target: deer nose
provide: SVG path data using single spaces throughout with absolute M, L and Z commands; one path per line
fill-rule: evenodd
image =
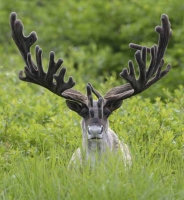
M 102 124 L 101 126 L 95 125 L 91 125 L 93 126 L 88 126 L 88 139 L 102 139 L 103 128 Z

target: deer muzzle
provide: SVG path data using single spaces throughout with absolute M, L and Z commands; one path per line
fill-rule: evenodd
M 88 139 L 92 140 L 93 139 L 102 139 L 103 137 L 103 126 L 101 125 L 91 125 L 89 126 L 88 127 Z

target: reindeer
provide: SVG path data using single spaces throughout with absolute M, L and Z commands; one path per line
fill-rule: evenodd
M 129 149 L 127 145 L 119 140 L 117 135 L 109 128 L 108 117 L 117 109 L 122 105 L 122 101 L 142 92 L 162 78 L 169 72 L 171 66 L 169 63 L 164 71 L 162 68 L 164 64 L 164 55 L 170 38 L 172 33 L 168 16 L 164 14 L 161 17 L 161 26 L 156 26 L 155 30 L 159 35 L 158 45 L 154 45 L 150 48 L 136 44 L 130 43 L 128 47 L 135 49 L 135 59 L 138 65 L 139 71 L 139 77 L 136 78 L 133 61 L 132 63 L 131 59 L 128 63 L 128 69 L 124 68 L 120 74 L 121 77 L 127 81 L 127 83 L 110 89 L 103 97 L 89 82 L 86 87 L 87 95 L 71 88 L 76 84 L 71 76 L 66 83 L 64 80 L 66 69 L 64 67 L 57 73 L 63 62 L 63 60 L 59 58 L 57 62 L 54 61 L 55 56 L 54 52 L 50 52 L 50 56 L 48 68 L 48 72 L 44 72 L 42 64 L 42 49 L 37 45 L 35 49 L 36 57 L 36 65 L 33 61 L 30 51 L 30 47 L 36 42 L 37 37 L 35 32 L 31 32 L 29 36 L 26 37 L 23 32 L 23 25 L 21 21 L 17 19 L 16 15 L 13 11 L 10 16 L 10 22 L 12 37 L 20 52 L 26 65 L 23 71 L 19 71 L 19 78 L 20 80 L 36 84 L 46 88 L 55 94 L 66 99 L 66 103 L 69 109 L 79 114 L 82 118 L 81 127 L 82 125 L 82 148 L 78 148 L 74 153 L 69 164 L 75 164 L 78 159 L 81 163 L 83 159 L 95 162 L 96 154 L 100 157 L 108 151 L 112 152 L 114 154 L 118 151 L 122 152 L 122 157 L 125 165 L 131 165 L 132 161 L 132 157 Z M 151 54 L 150 62 L 148 68 L 146 66 L 148 53 Z M 98 100 L 94 100 L 92 96 L 94 94 Z

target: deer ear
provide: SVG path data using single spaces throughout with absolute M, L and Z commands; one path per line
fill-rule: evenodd
M 83 107 L 78 103 L 73 101 L 66 100 L 66 105 L 67 103 L 68 108 L 78 113 L 78 115 L 81 111 Z
M 122 100 L 118 101 L 115 101 L 109 102 L 103 107 L 106 107 L 112 112 L 117 109 L 122 105 Z
M 85 118 L 88 114 L 88 110 L 85 106 L 73 101 L 67 100 L 66 99 L 66 103 L 69 109 L 71 109 L 71 110 L 76 112 L 77 113 L 82 117 Z

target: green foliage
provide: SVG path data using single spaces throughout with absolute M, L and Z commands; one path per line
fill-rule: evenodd
M 66 1 L 44 1 L 40 0 L 24 1 L 0 0 L 0 27 L 1 31 L 0 40 L 0 148 L 0 199 L 84 199 L 183 199 L 184 191 L 184 175 L 183 171 L 184 165 L 183 157 L 184 153 L 183 147 L 184 141 L 184 83 L 183 56 L 184 52 L 183 43 L 183 3 L 179 1 L 148 1 L 144 0 L 138 1 L 133 0 L 95 1 L 74 0 Z M 80 117 L 67 109 L 63 99 L 42 88 L 18 80 L 17 73 L 25 66 L 11 38 L 9 24 L 9 14 L 14 10 L 25 25 L 25 34 L 28 35 L 32 30 L 36 31 L 39 37 L 38 43 L 44 49 L 43 62 L 46 68 L 48 64 L 48 53 L 53 49 L 56 53 L 56 58 L 63 57 L 68 70 L 67 76 L 73 75 L 76 82 L 76 89 L 85 92 L 85 85 L 89 81 L 104 94 L 111 87 L 122 84 L 122 80 L 116 80 L 118 73 L 127 65 L 127 61 L 133 58 L 134 52 L 128 49 L 128 44 L 132 42 L 150 46 L 157 41 L 157 36 L 154 32 L 154 27 L 160 23 L 160 16 L 163 12 L 169 15 L 173 30 L 173 36 L 171 40 L 165 57 L 166 63 L 172 62 L 173 68 L 166 78 L 157 83 L 142 95 L 124 101 L 122 107 L 110 117 L 110 126 L 124 142 L 130 146 L 133 159 L 133 165 L 130 170 L 125 170 L 122 162 L 118 162 L 118 156 L 110 157 L 106 164 L 101 163 L 91 170 L 88 165 L 80 169 L 73 169 L 69 171 L 67 167 L 73 151 L 81 145 L 81 138 Z

